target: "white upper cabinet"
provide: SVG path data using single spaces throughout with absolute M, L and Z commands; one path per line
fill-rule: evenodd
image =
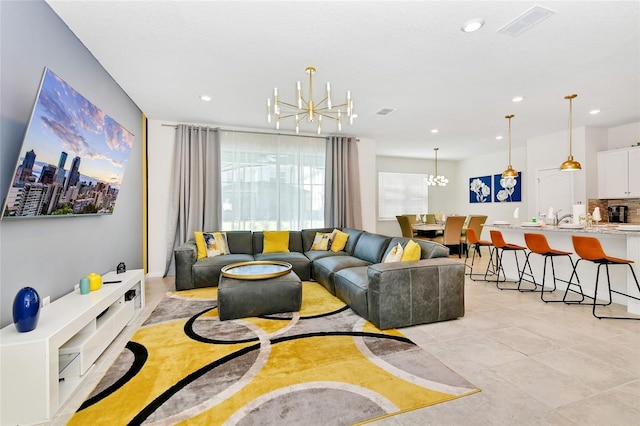
M 626 148 L 615 150 L 598 152 L 598 197 L 601 199 L 624 198 L 640 198 L 640 148 Z

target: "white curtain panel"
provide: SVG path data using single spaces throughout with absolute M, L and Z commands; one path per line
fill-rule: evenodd
M 324 223 L 325 145 L 324 138 L 235 131 L 221 131 L 222 215 L 222 230 L 296 230 L 308 228 L 322 227 Z

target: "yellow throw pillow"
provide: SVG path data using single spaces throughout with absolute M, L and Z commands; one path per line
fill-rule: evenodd
M 205 241 L 204 242 L 203 232 L 196 232 L 198 231 L 194 232 L 194 237 L 197 248 L 197 260 L 207 257 Z
M 398 262 L 402 260 L 404 250 L 401 244 L 399 242 L 389 253 L 386 257 L 383 263 Z
M 410 240 L 406 245 L 402 256 L 401 261 L 415 261 L 420 260 L 421 254 L 421 246 L 412 240 Z
M 324 233 L 316 232 L 314 240 L 310 250 L 316 250 L 327 251 L 332 241 L 333 233 Z
M 263 253 L 289 252 L 288 246 L 289 244 L 289 231 L 263 231 L 264 238 L 263 249 Z
M 332 240 L 331 247 L 331 251 L 336 252 L 341 251 L 345 248 L 349 235 L 348 233 L 345 233 L 335 228 L 332 232 L 334 236 Z

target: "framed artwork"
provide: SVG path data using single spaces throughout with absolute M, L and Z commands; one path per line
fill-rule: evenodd
M 501 174 L 497 174 L 493 176 L 494 202 L 521 202 L 521 198 L 522 179 L 521 172 L 518 172 L 518 178 L 503 178 Z
M 488 176 L 475 177 L 469 178 L 469 203 L 488 203 L 492 201 L 492 178 L 489 174 Z

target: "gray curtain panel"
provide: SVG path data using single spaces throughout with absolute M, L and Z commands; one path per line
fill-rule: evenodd
M 220 229 L 222 224 L 221 191 L 221 169 L 219 129 L 187 125 L 182 125 L 177 126 L 174 154 L 170 198 L 166 254 L 165 277 L 172 267 L 174 249 L 193 237 L 193 231 L 215 231 Z
M 357 139 L 349 137 L 341 137 L 333 136 L 327 138 L 327 150 L 325 170 L 325 227 L 346 227 L 362 229 L 361 203 Z

